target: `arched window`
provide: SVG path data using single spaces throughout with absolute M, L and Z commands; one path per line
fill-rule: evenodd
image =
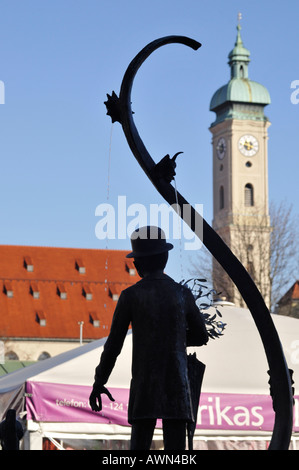
M 219 206 L 220 210 L 224 208 L 224 190 L 223 186 L 220 186 L 219 195 Z
M 245 185 L 244 194 L 244 202 L 246 207 L 254 206 L 254 190 L 252 184 L 249 183 Z
M 10 351 L 6 353 L 5 356 L 5 360 L 19 360 L 19 358 L 17 354 L 13 351 Z
M 247 247 L 247 270 L 251 277 L 254 279 L 255 275 L 254 263 L 253 256 L 253 245 L 249 244 Z
M 242 64 L 240 67 L 240 78 L 244 78 L 244 69 Z
M 249 244 L 247 247 L 247 258 L 249 262 L 253 262 L 253 245 Z
M 38 361 L 41 361 L 47 359 L 51 357 L 49 353 L 44 351 L 44 352 L 41 353 L 38 358 Z

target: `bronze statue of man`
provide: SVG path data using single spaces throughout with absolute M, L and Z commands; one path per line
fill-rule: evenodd
M 130 324 L 132 328 L 133 347 L 132 362 L 132 376 L 128 409 L 128 422 L 132 425 L 131 436 L 131 450 L 149 450 L 150 448 L 157 419 L 162 419 L 164 450 L 184 450 L 186 439 L 186 423 L 194 421 L 188 376 L 186 346 L 202 346 L 209 341 L 203 317 L 195 303 L 193 295 L 187 287 L 177 283 L 163 272 L 168 259 L 168 252 L 174 246 L 166 241 L 164 232 L 158 227 L 148 226 L 136 230 L 131 236 L 132 252 L 126 256 L 134 259 L 134 264 L 141 278 L 136 284 L 122 291 L 114 313 L 111 330 L 104 347 L 99 364 L 96 368 L 94 385 L 90 397 L 91 408 L 95 411 L 102 410 L 101 393 L 105 393 L 113 400 L 111 394 L 104 386 L 107 382 L 117 358 L 120 353 Z

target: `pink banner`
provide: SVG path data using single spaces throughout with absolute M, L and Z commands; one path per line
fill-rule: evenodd
M 93 412 L 90 407 L 89 402 L 89 397 L 92 387 L 73 385 L 39 382 L 27 382 L 26 387 L 26 407 L 28 419 L 44 422 L 76 422 L 117 424 L 127 426 L 127 406 L 129 395 L 129 389 L 116 389 L 108 388 L 114 398 L 115 402 L 110 401 L 106 395 L 102 395 L 102 402 L 103 408 L 101 412 Z
M 115 424 L 128 426 L 127 417 L 129 389 L 108 388 L 116 401 L 112 402 L 102 394 L 103 409 L 100 413 L 92 412 L 88 402 L 91 387 L 84 386 L 37 382 L 26 382 L 26 406 L 28 419 L 44 422 L 78 422 Z M 242 431 L 273 431 L 274 417 L 271 397 L 264 395 L 202 393 L 198 413 L 197 425 L 198 429 Z M 294 431 L 299 432 L 299 395 L 295 398 L 294 415 Z M 161 426 L 160 420 L 157 426 Z

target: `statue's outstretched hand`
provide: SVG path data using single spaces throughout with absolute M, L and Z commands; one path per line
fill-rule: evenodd
M 94 384 L 92 391 L 89 398 L 89 402 L 91 407 L 93 411 L 101 411 L 102 409 L 102 403 L 101 394 L 106 394 L 111 401 L 115 401 L 108 389 L 102 385 L 98 385 Z

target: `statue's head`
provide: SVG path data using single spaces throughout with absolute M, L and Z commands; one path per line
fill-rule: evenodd
M 130 258 L 135 258 L 146 257 L 166 253 L 174 247 L 171 243 L 167 243 L 164 231 L 160 227 L 152 226 L 145 226 L 135 230 L 131 235 L 132 252 L 125 257 Z
M 135 230 L 132 234 L 131 237 L 132 252 L 127 255 L 127 258 L 134 258 L 135 262 L 134 263 L 138 272 L 141 277 L 146 273 L 164 269 L 168 259 L 168 252 L 173 248 L 172 244 L 167 242 L 164 231 L 160 228 L 155 226 L 146 226 Z

